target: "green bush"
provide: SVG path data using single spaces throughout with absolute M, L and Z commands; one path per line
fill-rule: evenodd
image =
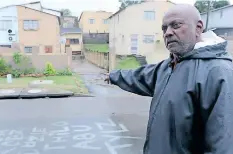
M 18 69 L 13 69 L 11 73 L 14 78 L 19 78 L 23 73 Z
M 57 71 L 56 75 L 61 76 L 72 76 L 73 74 L 73 72 L 68 68 L 64 69 L 66 70 Z
M 11 72 L 11 66 L 7 64 L 7 63 L 4 58 L 0 57 L 0 75 L 5 75 Z
M 36 73 L 36 69 L 34 68 L 29 68 L 24 70 L 21 72 L 25 75 L 31 74 L 35 74 Z
M 51 76 L 56 75 L 56 71 L 53 65 L 52 64 L 52 63 L 47 62 L 46 65 L 45 72 L 44 70 L 44 75 L 49 76 Z
M 13 60 L 15 64 L 19 64 L 23 61 L 22 60 L 23 55 L 19 52 L 15 52 L 13 55 Z
M 21 71 L 21 75 L 22 74 L 26 75 L 35 73 L 36 69 L 35 71 L 35 67 L 34 69 L 31 64 L 32 64 L 30 58 L 25 55 L 23 55 L 19 52 L 15 52 L 13 55 L 13 60 L 16 65 L 15 68 L 17 71 Z

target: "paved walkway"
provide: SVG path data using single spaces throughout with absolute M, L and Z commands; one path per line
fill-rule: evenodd
M 102 73 L 106 73 L 107 71 L 96 66 L 86 61 L 82 62 L 80 62 L 78 61 L 73 63 L 73 70 L 78 73 L 80 74 L 91 94 L 98 97 L 99 96 L 124 96 L 129 95 L 138 96 L 131 93 L 129 93 L 123 90 L 116 86 L 105 83 L 104 80 L 106 76 Z
M 74 71 L 81 74 L 93 74 L 106 73 L 107 71 L 96 66 L 90 63 L 85 60 L 83 62 L 76 60 L 78 61 L 73 61 L 72 67 L 73 71 Z

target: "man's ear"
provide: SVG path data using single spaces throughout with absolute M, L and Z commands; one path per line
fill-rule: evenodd
M 198 37 L 203 33 L 204 27 L 203 23 L 200 19 L 197 23 L 196 32 L 196 36 Z

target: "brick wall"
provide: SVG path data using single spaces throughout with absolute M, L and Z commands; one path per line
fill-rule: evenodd
M 39 53 L 39 49 L 38 47 L 34 47 L 32 50 L 32 54 L 27 54 L 31 61 L 31 66 L 39 70 L 43 70 L 44 69 L 47 62 L 48 62 L 52 63 L 56 70 L 57 69 L 64 69 L 68 67 L 70 68 L 72 64 L 72 52 L 71 48 L 66 48 L 66 53 L 48 54 L 43 54 Z M 13 48 L 0 48 L 0 55 L 9 63 L 14 67 L 13 57 L 13 53 L 16 52 L 17 52 L 17 50 Z

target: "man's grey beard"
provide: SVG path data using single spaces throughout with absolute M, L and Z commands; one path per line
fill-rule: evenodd
M 170 51 L 171 53 L 181 56 L 188 52 L 190 52 L 194 49 L 194 45 L 191 43 L 179 43 L 179 46 L 177 47 L 178 48 L 172 51 Z

